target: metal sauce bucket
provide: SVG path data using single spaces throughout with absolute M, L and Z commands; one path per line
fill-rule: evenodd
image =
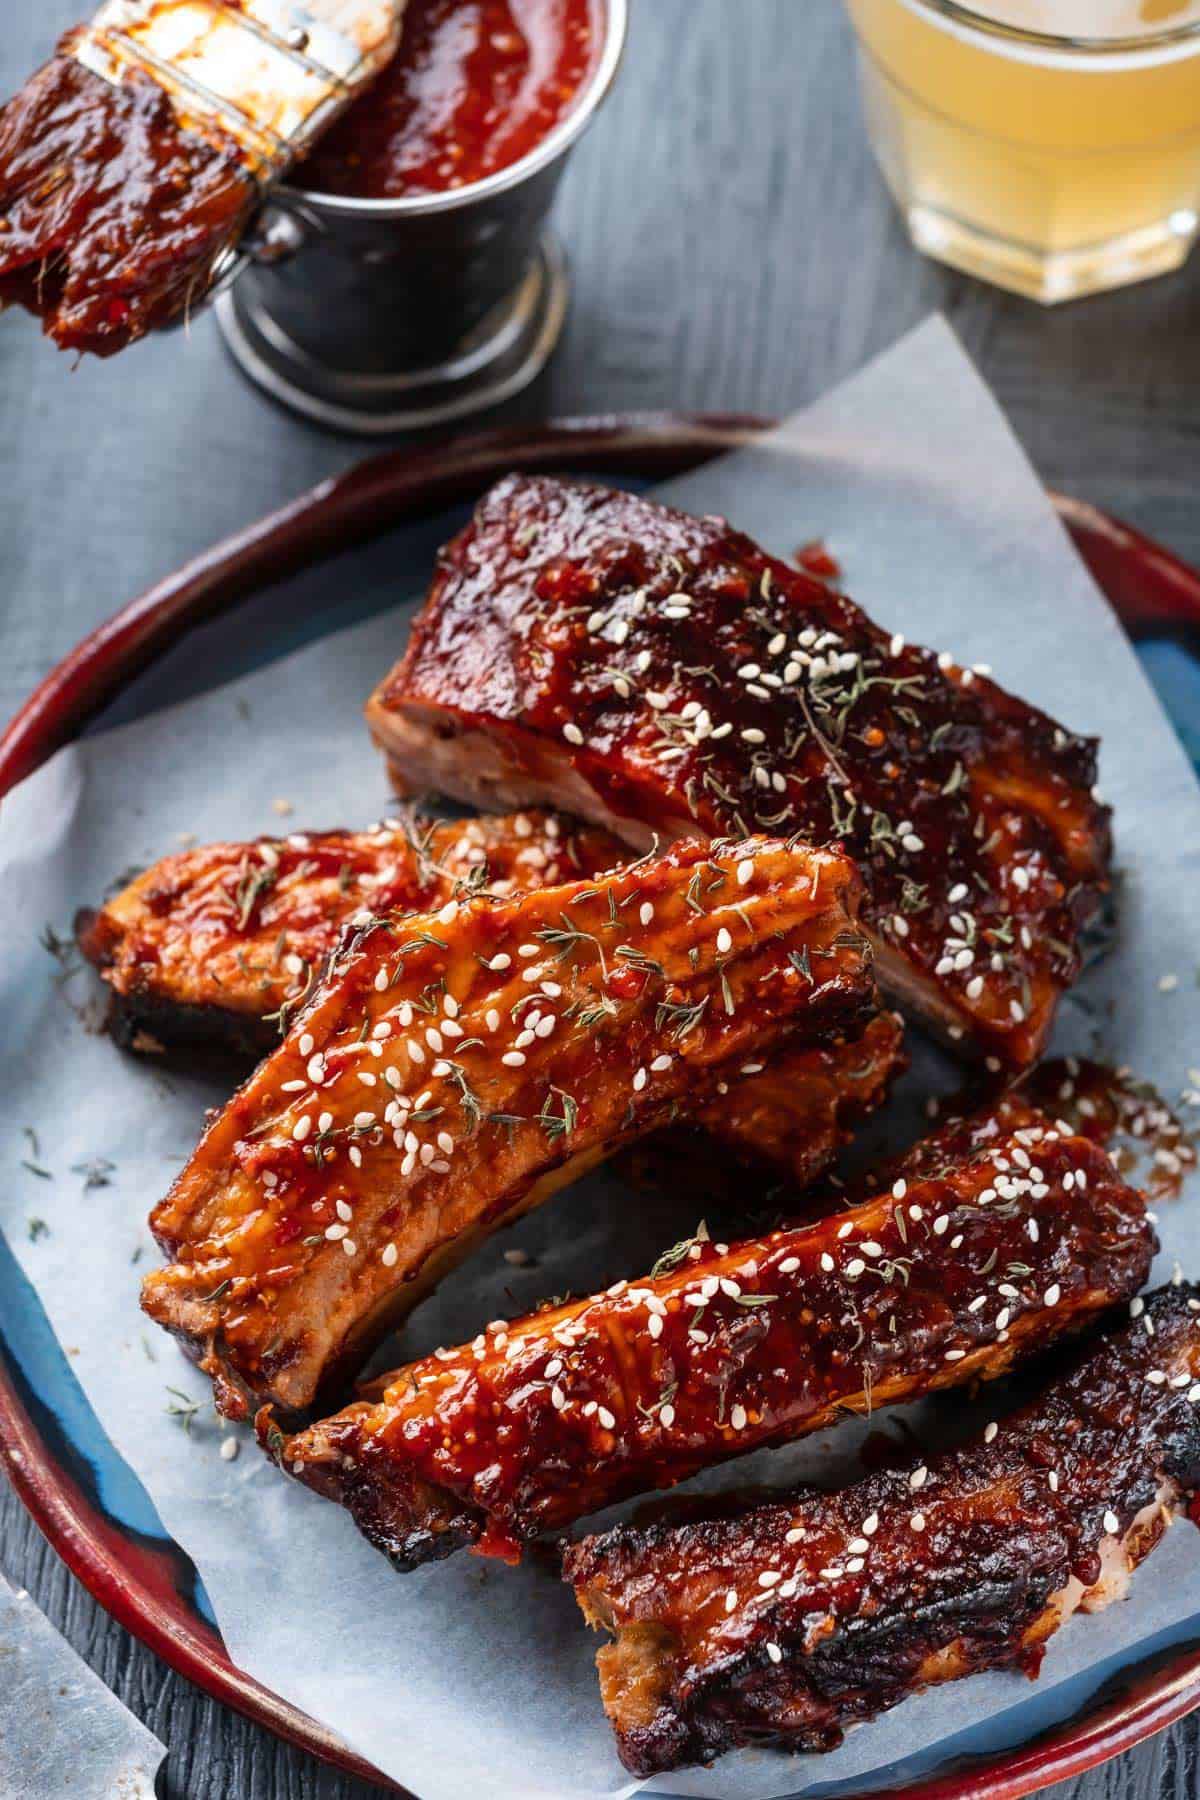
M 392 199 L 352 199 L 283 186 L 271 193 L 253 249 L 240 275 L 215 303 L 221 331 L 239 368 L 270 395 L 323 425 L 360 434 L 380 434 L 435 424 L 497 404 L 526 386 L 547 362 L 565 320 L 568 284 L 564 252 L 545 222 L 569 155 L 613 83 L 627 34 L 627 0 L 599 0 L 601 44 L 593 72 L 570 113 L 527 157 L 480 182 L 444 193 Z

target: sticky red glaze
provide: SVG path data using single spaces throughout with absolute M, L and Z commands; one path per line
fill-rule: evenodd
M 973 1162 L 812 1225 L 729 1246 L 699 1241 L 674 1253 L 670 1270 L 510 1325 L 492 1323 L 472 1345 L 437 1353 L 394 1374 L 379 1405 L 359 1405 L 290 1441 L 282 1458 L 295 1474 L 348 1503 L 364 1531 L 402 1567 L 473 1538 L 482 1549 L 512 1554 L 522 1542 L 635 1492 L 674 1484 L 715 1461 L 821 1429 L 847 1407 L 861 1410 L 1003 1371 L 1015 1357 L 1048 1343 L 1118 1299 L 1132 1297 L 1147 1274 L 1155 1240 L 1140 1195 L 1120 1182 L 1106 1157 L 1092 1145 L 1039 1127 L 1002 1140 Z M 430 1545 L 429 1494 L 437 1495 L 442 1544 Z
M 204 293 L 216 258 L 245 228 L 255 190 L 233 155 L 181 130 L 166 95 L 150 80 L 135 76 L 116 88 L 61 54 L 39 70 L 0 112 L 0 304 L 18 303 L 40 318 L 60 347 L 108 356 L 186 309 L 190 296 Z
M 125 1042 L 140 1027 L 165 1042 L 214 1042 L 270 1050 L 279 1040 L 281 1019 L 307 992 L 347 920 L 364 908 L 378 914 L 433 909 L 477 879 L 499 894 L 557 883 L 614 866 L 628 856 L 616 839 L 556 815 L 533 811 L 444 823 L 413 817 L 385 822 L 364 832 L 296 832 L 285 838 L 214 844 L 171 855 L 150 868 L 97 912 L 81 914 L 76 928 L 82 951 L 101 971 L 118 999 L 118 1034 Z
M 657 833 L 792 831 L 815 843 L 842 842 L 864 872 L 882 980 L 909 1004 L 1012 1068 L 1037 1058 L 1059 994 L 1079 973 L 1079 933 L 1108 883 L 1108 812 L 1093 799 L 1097 748 L 979 674 L 878 628 L 847 596 L 771 557 L 720 518 L 697 518 L 634 496 L 543 477 L 512 476 L 486 494 L 467 529 L 446 548 L 404 658 L 373 696 L 368 717 L 400 780 L 431 777 L 461 797 L 478 797 L 481 753 L 494 748 L 506 796 L 554 795 L 639 844 Z
M 344 934 L 326 975 L 282 1042 L 218 1116 L 150 1223 L 173 1264 L 146 1277 L 144 1308 L 192 1347 L 218 1382 L 222 1406 L 239 1413 L 245 1392 L 295 1410 L 357 1359 L 477 1237 L 547 1196 L 551 1179 L 578 1158 L 588 1163 L 713 1098 L 718 1081 L 750 1072 L 778 1045 L 825 1040 L 869 1021 L 875 1006 L 868 948 L 852 924 L 861 884 L 845 856 L 779 844 L 741 844 L 723 855 L 697 842 L 598 877 L 501 900 L 485 894 L 448 902 L 438 913 L 366 918 Z M 625 964 L 644 977 L 636 998 L 613 996 L 607 977 Z
M 850 1725 L 876 1715 L 927 1684 L 988 1668 L 1017 1666 L 1034 1675 L 1058 1617 L 1050 1602 L 1074 1579 L 1088 1588 L 1104 1574 L 1099 1544 L 1125 1537 L 1124 1564 L 1135 1567 L 1200 1480 L 1200 1422 L 1193 1383 L 1200 1368 L 1200 1289 L 1180 1287 L 1151 1295 L 1139 1316 L 1089 1347 L 1039 1398 L 967 1448 L 890 1468 L 831 1494 L 806 1487 L 760 1507 L 710 1502 L 681 1520 L 620 1527 L 568 1550 L 564 1568 L 588 1617 L 619 1635 L 598 1657 L 604 1699 L 626 1767 L 646 1777 L 747 1743 L 776 1739 L 797 1750 L 833 1749 Z
M 349 196 L 383 198 L 444 192 L 474 183 L 514 164 L 538 146 L 571 109 L 593 65 L 599 35 L 596 0 L 408 0 L 399 54 L 373 87 L 329 133 L 300 171 L 299 180 L 307 188 Z

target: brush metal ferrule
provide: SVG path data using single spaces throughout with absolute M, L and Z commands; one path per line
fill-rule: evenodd
M 139 71 L 167 93 L 183 126 L 228 148 L 232 141 L 248 171 L 264 186 L 278 180 L 389 61 L 398 47 L 404 0 L 106 0 L 72 46 L 73 57 L 114 86 Z

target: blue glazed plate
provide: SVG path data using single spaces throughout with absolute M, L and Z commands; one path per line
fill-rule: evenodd
M 394 605 L 396 593 L 423 588 L 436 548 L 464 522 L 465 510 L 487 484 L 512 468 L 588 472 L 634 486 L 684 470 L 746 441 L 773 421 L 729 416 L 638 416 L 571 420 L 374 458 L 230 540 L 132 603 L 85 640 L 43 682 L 0 738 L 0 796 L 80 732 L 141 716 L 260 666 L 322 635 Z M 14 1257 L 0 1237 L 0 1458 L 14 1486 L 61 1557 L 114 1616 L 203 1689 L 341 1768 L 391 1786 L 324 1729 L 241 1672 L 228 1659 L 205 1591 L 187 1557 L 164 1531 L 148 1495 L 106 1438 Z M 1019 1709 L 1019 1721 L 976 1727 L 887 1773 L 887 1791 L 914 1800 L 1009 1800 L 1093 1766 L 1200 1704 L 1200 1644 L 1176 1636 L 1151 1644 L 1136 1669 L 1097 1668 Z M 1200 577 L 1157 545 L 1083 503 L 1056 496 L 1055 504 L 1076 545 L 1134 638 L 1144 665 L 1193 761 L 1200 769 Z

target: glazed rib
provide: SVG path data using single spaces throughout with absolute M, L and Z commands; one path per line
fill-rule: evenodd
M 429 786 L 491 808 L 529 802 L 560 805 L 643 846 L 652 838 L 762 829 L 844 844 L 863 870 L 880 980 L 897 999 L 958 1042 L 1011 1068 L 1037 1059 L 1060 995 L 1079 972 L 1079 934 L 1109 882 L 1108 812 L 1092 798 L 1097 748 L 976 673 L 880 630 L 848 599 L 770 556 L 718 518 L 698 519 L 639 498 L 544 477 L 512 477 L 487 493 L 468 527 L 445 549 L 404 657 L 371 697 L 367 717 L 401 790 Z
M 1156 1240 L 1139 1193 L 1120 1182 L 1104 1154 L 1085 1141 L 1039 1127 L 1013 1136 L 937 1180 L 904 1184 L 841 1216 L 728 1247 L 702 1239 L 676 1248 L 651 1277 L 511 1323 L 494 1322 L 469 1346 L 438 1352 L 387 1377 L 381 1400 L 363 1401 L 287 1440 L 263 1414 L 259 1434 L 292 1475 L 348 1507 L 363 1533 L 402 1570 L 470 1543 L 485 1552 L 515 1557 L 523 1543 L 633 1493 L 673 1484 L 720 1460 L 823 1428 L 847 1409 L 860 1411 L 998 1374 L 1137 1290 L 1147 1275 Z
M 167 857 L 139 876 L 98 911 L 82 911 L 75 922 L 79 947 L 113 991 L 110 1031 L 124 1046 L 156 1052 L 167 1046 L 209 1046 L 261 1056 L 276 1047 L 288 1019 L 307 996 L 342 928 L 365 907 L 377 912 L 433 910 L 464 891 L 480 889 L 503 896 L 598 873 L 628 860 L 628 849 L 608 834 L 557 814 L 535 811 L 446 822 L 417 818 L 389 820 L 365 832 L 295 833 L 286 838 L 209 845 Z M 817 1046 L 783 1046 L 761 1074 L 729 1081 L 695 1119 L 744 1161 L 769 1162 L 805 1187 L 826 1169 L 856 1123 L 880 1106 L 903 1062 L 903 1030 L 892 1013 L 880 1012 L 861 1030 Z
M 481 885 L 500 895 L 592 875 L 629 858 L 617 839 L 550 812 L 519 813 L 448 822 L 412 817 L 387 820 L 363 832 L 298 832 L 282 838 L 217 843 L 171 855 L 144 872 L 97 911 L 81 913 L 75 924 L 81 951 L 99 970 L 115 996 L 114 1034 L 125 1043 L 146 1032 L 162 1043 L 207 1043 L 265 1054 L 279 1043 L 281 1019 L 305 997 L 345 925 L 364 908 L 370 913 L 435 910 L 459 893 Z
M 436 914 L 378 916 L 351 929 L 286 1039 L 217 1118 L 150 1223 L 173 1265 L 146 1278 L 143 1306 L 184 1341 L 215 1380 L 219 1408 L 242 1417 L 249 1397 L 300 1410 L 331 1385 L 480 1238 L 539 1203 L 613 1150 L 708 1099 L 726 1073 L 759 1073 L 762 1056 L 790 1036 L 809 1043 L 862 1024 L 875 1008 L 868 946 L 853 924 L 861 884 L 842 854 L 754 839 L 732 847 L 689 844 L 603 876 L 501 901 L 482 894 L 449 902 Z
M 564 1569 L 588 1621 L 615 1634 L 597 1658 L 603 1700 L 626 1768 L 648 1777 L 745 1745 L 775 1742 L 800 1752 L 834 1749 L 846 1730 L 924 1688 L 990 1668 L 1016 1668 L 1036 1677 L 1049 1639 L 1076 1610 L 1094 1612 L 1125 1593 L 1130 1575 L 1195 1493 L 1200 1479 L 1200 1287 L 1168 1287 L 1134 1304 L 1138 1316 L 1092 1341 L 1039 1398 L 966 1448 L 871 1476 L 836 1493 L 809 1488 L 750 1510 L 713 1509 L 686 1522 L 622 1527 L 568 1549 Z
M 363 833 L 329 832 L 206 846 L 170 856 L 143 873 L 98 911 L 81 912 L 75 924 L 80 947 L 114 992 L 109 1028 L 118 1043 L 156 1053 L 167 1046 L 206 1046 L 261 1055 L 276 1047 L 289 1018 L 310 991 L 342 928 L 366 907 L 376 913 L 435 909 L 467 890 L 507 895 L 594 874 L 628 860 L 628 849 L 606 833 L 553 813 L 533 812 L 445 822 L 416 818 L 387 821 Z M 804 1187 L 824 1171 L 857 1122 L 880 1106 L 903 1062 L 903 1030 L 893 1014 L 881 1011 L 860 1030 L 819 1045 L 782 1046 L 760 1074 L 724 1082 L 695 1119 L 743 1161 L 770 1163 Z

